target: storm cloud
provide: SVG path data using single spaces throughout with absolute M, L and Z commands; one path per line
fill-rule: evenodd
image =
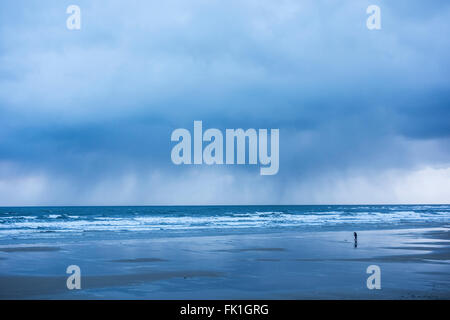
M 206 204 L 401 203 L 423 202 L 441 203 L 450 201 L 450 42 L 450 3 L 446 1 L 353 1 L 273 0 L 215 1 L 195 0 L 143 1 L 30 1 L 20 0 L 0 3 L 0 205 Z M 202 120 L 205 128 L 280 128 L 280 169 L 276 176 L 259 176 L 259 166 L 176 166 L 170 160 L 170 133 L 177 128 L 192 129 L 194 120 Z M 372 4 L 381 6 L 382 30 L 368 30 L 366 8 Z M 81 7 L 81 30 L 68 30 L 66 9 L 71 3 Z

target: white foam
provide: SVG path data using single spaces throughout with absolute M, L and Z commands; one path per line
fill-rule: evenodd
M 450 212 L 440 207 L 433 207 L 433 210 L 420 210 L 415 207 L 400 206 L 396 206 L 397 210 L 393 210 L 389 207 L 378 206 L 365 209 L 361 207 L 321 211 L 315 212 L 311 211 L 307 212 L 290 213 L 281 211 L 258 211 L 242 213 L 229 212 L 222 215 L 209 215 L 193 213 L 188 216 L 164 215 L 126 215 L 111 217 L 104 216 L 100 217 L 52 214 L 44 217 L 28 216 L 1 216 L 0 221 L 0 236 L 10 236 L 14 235 L 40 233 L 44 232 L 63 233 L 91 231 L 131 231 L 142 232 L 160 230 L 184 230 L 254 228 L 271 227 L 331 226 L 357 224 L 394 224 L 402 222 L 450 222 Z M 362 212 L 355 211 L 360 209 L 367 210 Z M 371 208 L 378 211 L 370 211 Z

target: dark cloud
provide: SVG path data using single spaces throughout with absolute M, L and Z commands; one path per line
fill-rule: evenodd
M 207 202 L 308 201 L 304 196 L 290 195 L 292 189 L 302 189 L 306 183 L 319 194 L 323 177 L 340 177 L 345 174 L 370 177 L 391 170 L 400 170 L 405 173 L 426 167 L 449 167 L 450 128 L 449 63 L 450 45 L 447 35 L 450 25 L 450 8 L 447 2 L 397 1 L 393 3 L 382 3 L 382 31 L 370 31 L 365 28 L 365 8 L 372 2 L 269 1 L 193 2 L 114 1 L 96 2 L 80 0 L 76 3 L 82 8 L 82 30 L 69 32 L 65 27 L 65 8 L 72 3 L 56 1 L 7 2 L 0 6 L 0 182 L 41 186 L 33 189 L 14 201 L 53 203 L 105 203 L 108 192 L 120 194 L 124 185 L 112 181 L 127 180 L 136 194 L 128 194 L 121 200 L 132 202 L 171 202 L 159 191 L 175 188 L 179 202 L 186 199 L 201 202 L 202 194 L 208 195 Z M 175 167 L 170 160 L 170 132 L 181 127 L 191 129 L 195 120 L 202 120 L 206 128 L 280 128 L 280 170 L 278 176 L 260 178 L 255 167 Z M 221 188 L 205 190 L 201 185 L 210 185 L 210 179 L 219 181 Z M 198 187 L 194 196 L 185 190 L 187 180 Z M 250 192 L 265 183 L 265 192 Z

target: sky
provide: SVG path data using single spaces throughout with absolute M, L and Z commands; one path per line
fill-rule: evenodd
M 105 0 L 19 0 L 0 2 L 0 206 L 45 205 L 154 205 L 273 204 L 450 203 L 450 2 L 413 0 L 238 0 L 134 0 L 129 1 Z M 259 165 L 174 165 L 171 160 L 171 132 L 179 127 L 193 130 L 194 120 L 202 120 L 204 128 L 260 128 L 280 130 L 279 172 L 272 176 L 260 176 Z M 81 30 L 69 30 L 66 26 L 68 5 L 78 5 L 81 10 Z M 367 30 L 368 5 L 378 5 L 381 10 L 381 30 Z

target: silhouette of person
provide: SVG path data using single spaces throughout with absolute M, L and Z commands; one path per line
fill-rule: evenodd
M 354 245 L 355 249 L 357 246 L 357 234 L 358 233 L 354 232 Z

